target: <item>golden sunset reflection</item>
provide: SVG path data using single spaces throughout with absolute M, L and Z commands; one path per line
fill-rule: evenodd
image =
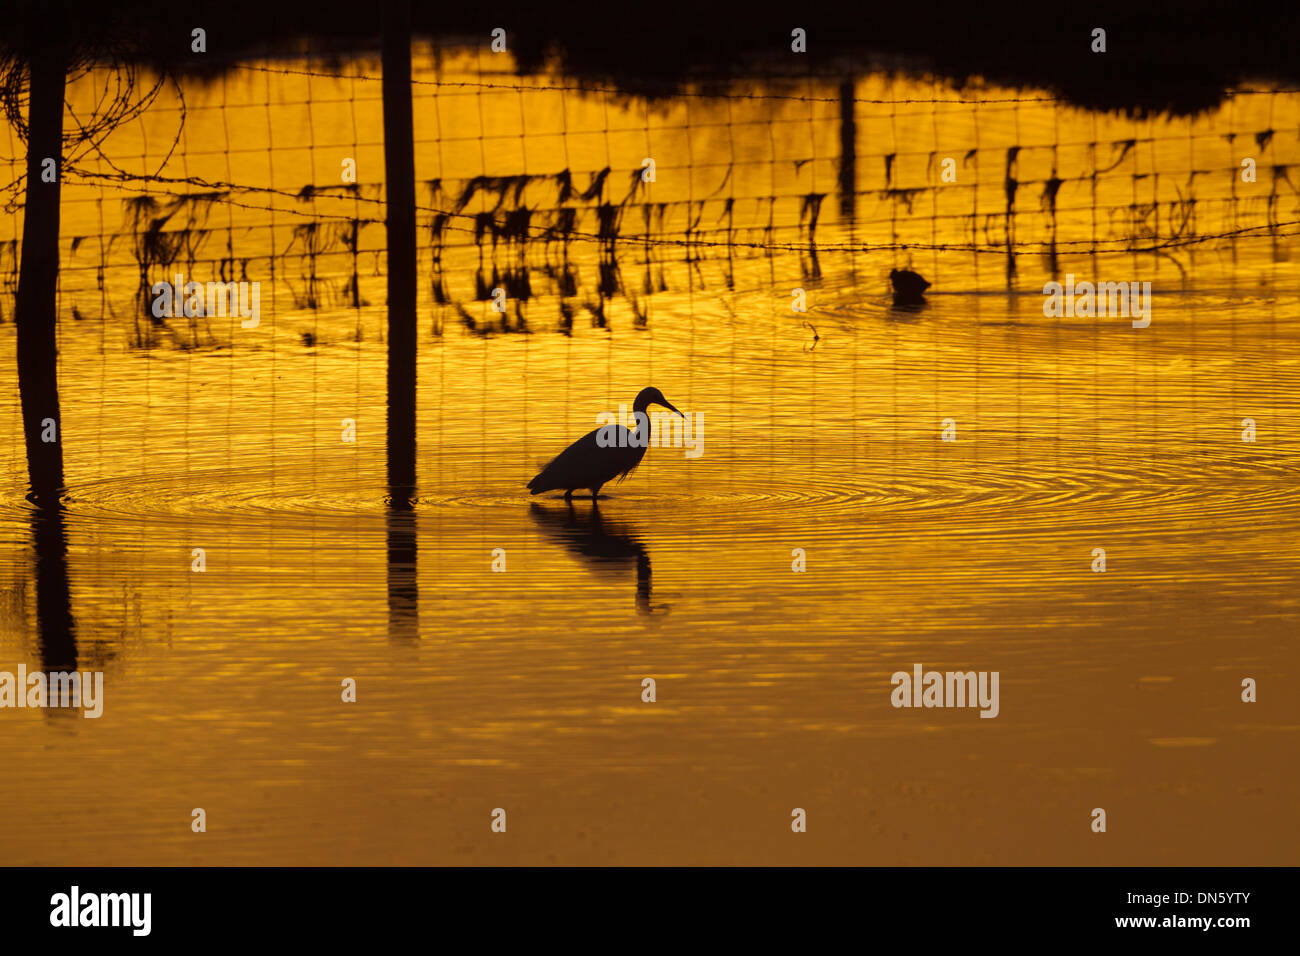
M 422 47 L 413 56 L 419 282 L 417 487 L 409 514 L 391 507 L 385 473 L 386 379 L 383 133 L 378 61 L 262 60 L 174 91 L 77 160 L 63 187 L 59 319 L 67 574 L 77 667 L 104 672 L 103 717 L 29 708 L 1 711 L 0 857 L 6 864 L 1294 864 L 1297 742 L 1297 616 L 1300 333 L 1296 252 L 1300 93 L 1249 88 L 1195 118 L 1090 113 L 1039 91 L 869 72 L 841 81 L 757 79 L 727 95 L 635 99 L 557 74 L 519 77 L 504 55 Z M 42 666 L 12 313 L 19 212 L 0 232 L 0 406 L 9 448 L 0 471 L 0 670 Z M 525 490 L 538 467 L 651 385 L 701 426 L 701 454 L 660 446 L 598 505 Z M 1000 673 L 1000 711 L 894 708 L 890 675 L 916 666 Z M 187 281 L 259 281 L 261 318 L 149 316 L 139 290 L 179 274 Z M 1150 282 L 1149 326 L 1118 315 L 1045 316 L 1045 282 Z M 892 269 L 912 269 L 932 283 L 920 308 L 901 308 L 889 294 Z M 92 72 L 68 86 L 71 109 L 89 109 L 105 77 Z M 1096 841 L 1086 823 L 1095 806 L 1136 839 Z M 11 129 L 0 164 L 22 171 L 26 153 Z M 509 842 L 486 827 L 494 807 L 510 811 Z M 192 840 L 190 807 L 207 808 L 208 833 Z M 852 123 L 851 181 L 842 165 L 846 108 Z M 793 807 L 808 808 L 808 833 L 791 840 Z M 1247 714 L 1240 685 L 1248 676 L 1262 689 Z M 339 701 L 344 678 L 357 681 L 356 703 Z

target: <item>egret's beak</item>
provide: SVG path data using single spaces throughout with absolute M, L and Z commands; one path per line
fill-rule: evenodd
M 685 415 L 665 399 L 662 404 L 670 410 L 675 413 L 679 416 L 685 418 Z

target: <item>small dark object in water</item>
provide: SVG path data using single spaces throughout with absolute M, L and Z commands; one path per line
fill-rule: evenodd
M 923 293 L 932 285 L 918 274 L 910 270 L 903 270 L 893 269 L 890 274 L 890 280 L 893 287 L 895 304 L 918 304 L 924 302 Z
M 314 333 L 309 331 L 300 333 L 303 345 L 310 348 L 315 346 L 317 341 Z

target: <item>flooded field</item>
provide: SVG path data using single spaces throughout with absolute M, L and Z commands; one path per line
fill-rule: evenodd
M 564 80 L 484 72 L 484 57 L 445 51 L 416 58 L 416 156 L 421 208 L 417 487 L 408 509 L 386 487 L 383 166 L 376 66 L 337 77 L 313 62 L 253 64 L 186 97 L 186 126 L 165 99 L 103 147 L 171 183 L 120 181 L 91 155 L 64 188 L 59 377 L 67 483 L 62 533 L 52 539 L 29 505 L 11 319 L 17 220 L 0 257 L 0 670 L 76 667 L 105 673 L 102 717 L 52 709 L 0 709 L 2 864 L 798 864 L 1294 864 L 1300 861 L 1296 581 L 1300 579 L 1300 281 L 1296 171 L 1300 94 L 1241 91 L 1210 115 L 1138 121 L 1083 112 L 1032 90 L 955 91 L 939 80 L 878 76 L 754 84 L 732 96 L 631 100 Z M 650 384 L 695 418 L 699 448 L 651 447 L 641 468 L 593 502 L 526 492 L 538 468 Z M 148 287 L 178 274 L 197 281 L 260 281 L 260 317 L 151 318 Z M 1000 674 L 999 710 L 892 707 L 891 675 L 914 667 Z M 1044 283 L 1150 282 L 1148 315 L 1045 315 Z M 888 273 L 908 267 L 933 283 L 921 305 L 895 304 Z M 67 579 L 69 622 L 37 598 L 38 576 Z M 807 833 L 790 832 L 795 808 L 807 811 Z

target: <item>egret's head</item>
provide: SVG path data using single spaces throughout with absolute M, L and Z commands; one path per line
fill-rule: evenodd
M 651 405 L 656 404 L 667 408 L 685 419 L 685 415 L 672 405 L 665 397 L 659 389 L 651 387 L 647 387 L 640 392 L 634 402 L 634 410 L 643 411 Z

